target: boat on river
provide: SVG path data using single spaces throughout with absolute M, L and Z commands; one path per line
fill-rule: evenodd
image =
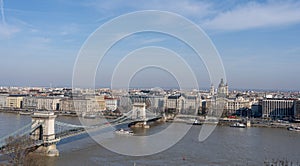
M 230 126 L 230 127 L 241 128 L 246 128 L 246 125 L 242 123 L 236 122 L 238 123 L 235 123 L 231 125 Z
M 96 115 L 92 114 L 87 114 L 89 115 L 85 115 L 84 118 L 87 119 L 95 119 L 96 117 Z
M 195 125 L 201 125 L 200 121 L 196 118 L 196 120 L 195 118 L 193 122 L 188 122 L 188 124 Z
M 299 126 L 297 127 L 293 126 L 289 126 L 287 129 L 290 131 L 298 131 L 299 132 L 300 131 L 300 127 Z
M 19 115 L 31 115 L 32 113 L 33 112 L 25 111 L 21 111 L 20 110 Z
M 117 130 L 116 129 L 115 133 L 121 135 L 133 135 L 134 134 L 132 130 L 128 129 L 126 130 L 122 128 Z

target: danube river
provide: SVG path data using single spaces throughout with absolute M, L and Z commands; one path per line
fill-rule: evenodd
M 264 161 L 279 160 L 287 160 L 295 164 L 300 161 L 300 132 L 292 132 L 285 129 L 271 128 L 247 128 L 243 129 L 218 126 L 208 138 L 203 142 L 198 142 L 198 136 L 201 126 L 193 126 L 184 138 L 175 145 L 169 149 L 160 153 L 148 156 L 138 157 L 126 156 L 112 152 L 99 145 L 95 142 L 86 134 L 62 140 L 57 146 L 60 153 L 60 157 L 45 158 L 45 164 L 48 165 L 124 165 L 211 165 L 263 165 Z M 0 113 L 0 138 L 10 133 L 31 121 L 30 116 L 7 113 Z M 148 129 L 141 130 L 137 132 L 144 134 L 155 133 L 168 125 L 166 122 Z M 59 121 L 76 124 L 79 124 L 78 118 L 72 117 L 65 117 L 61 116 L 57 118 Z M 188 124 L 179 124 L 183 126 Z M 157 140 L 160 141 L 168 141 L 166 140 Z

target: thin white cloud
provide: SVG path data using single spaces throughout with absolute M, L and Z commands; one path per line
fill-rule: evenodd
M 8 24 L 0 24 L 0 39 L 3 38 L 9 38 L 14 34 L 20 31 L 20 29 L 16 27 L 7 25 Z
M 17 27 L 8 25 L 6 22 L 6 20 L 4 10 L 4 1 L 2 0 L 0 0 L 0 6 L 2 22 L 0 24 L 0 39 L 5 38 L 10 38 L 13 34 L 18 32 L 20 31 Z
M 156 43 L 160 42 L 165 41 L 165 38 L 152 38 L 150 39 L 142 39 L 140 43 L 141 44 L 149 44 Z
M 265 27 L 284 26 L 293 24 L 300 23 L 300 3 L 292 1 L 282 1 L 284 2 L 276 1 L 270 1 L 263 3 L 251 2 L 234 7 L 233 9 L 222 12 L 211 19 L 206 21 L 202 24 L 206 29 L 223 30 L 241 30 L 248 29 Z
M 6 25 L 4 24 L 6 24 L 4 10 L 4 4 L 3 0 L 0 0 L 0 7 L 2 20 L 2 24 Z
M 65 25 L 60 28 L 60 35 L 65 36 L 69 35 L 73 35 L 79 32 L 79 28 L 80 29 L 78 25 L 74 23 L 69 24 Z
M 272 1 L 260 2 L 252 1 L 248 2 L 242 1 L 235 1 L 225 2 L 221 5 L 216 2 L 210 1 L 204 1 L 188 0 L 184 1 L 180 0 L 164 1 L 160 0 L 144 1 L 121 1 L 123 0 L 112 1 L 108 0 L 94 1 L 87 0 L 84 5 L 91 7 L 103 14 L 107 15 L 116 16 L 122 14 L 139 10 L 161 10 L 173 12 L 180 14 L 200 24 L 204 29 L 211 30 L 233 31 L 265 27 L 271 27 L 282 26 L 300 23 L 300 1 Z
M 146 0 L 136 1 L 128 1 L 118 0 L 114 1 L 108 0 L 100 0 L 98 1 L 89 1 L 84 3 L 84 6 L 86 6 L 94 8 L 98 10 L 99 12 L 107 14 L 115 14 L 119 15 L 119 14 L 131 12 L 139 10 L 162 10 L 177 13 L 187 17 L 196 17 L 198 18 L 208 16 L 206 15 L 211 14 L 212 10 L 210 10 L 211 4 L 206 2 L 191 0 L 187 1 L 177 0 L 154 0 L 150 1 Z

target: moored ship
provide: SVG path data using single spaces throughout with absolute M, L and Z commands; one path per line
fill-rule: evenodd
M 291 126 L 287 128 L 289 131 L 300 131 L 300 127 L 298 126 L 299 127 Z
M 33 113 L 31 112 L 25 111 L 21 111 L 20 110 L 19 115 L 31 115 Z
M 196 118 L 193 122 L 189 122 L 186 124 L 197 125 L 201 125 L 200 121 Z
M 238 123 L 235 123 L 231 125 L 230 126 L 230 127 L 241 128 L 246 128 L 246 125 L 242 123 L 236 122 Z
M 121 135 L 133 135 L 134 134 L 132 130 L 128 129 L 129 130 L 125 130 L 121 128 L 121 129 L 116 130 L 115 133 Z

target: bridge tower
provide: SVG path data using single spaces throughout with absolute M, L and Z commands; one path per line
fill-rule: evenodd
M 133 109 L 132 114 L 132 119 L 142 119 L 142 120 L 146 119 L 146 103 L 142 102 L 142 103 L 137 102 L 139 103 L 134 103 L 133 106 L 132 111 Z
M 137 120 L 137 122 L 135 122 L 134 127 L 138 127 L 149 128 L 151 127 L 147 124 L 146 111 L 146 103 L 144 102 L 137 102 L 133 104 L 132 113 L 132 119 Z
M 42 111 L 40 112 L 35 112 L 32 116 L 32 127 L 31 127 L 33 131 L 31 134 L 31 138 L 40 143 L 38 148 L 37 148 L 35 152 L 41 154 L 41 155 L 52 156 L 58 156 L 59 152 L 56 147 L 56 143 L 60 140 L 55 138 L 55 121 L 56 115 L 54 115 L 54 112 L 50 112 Z

